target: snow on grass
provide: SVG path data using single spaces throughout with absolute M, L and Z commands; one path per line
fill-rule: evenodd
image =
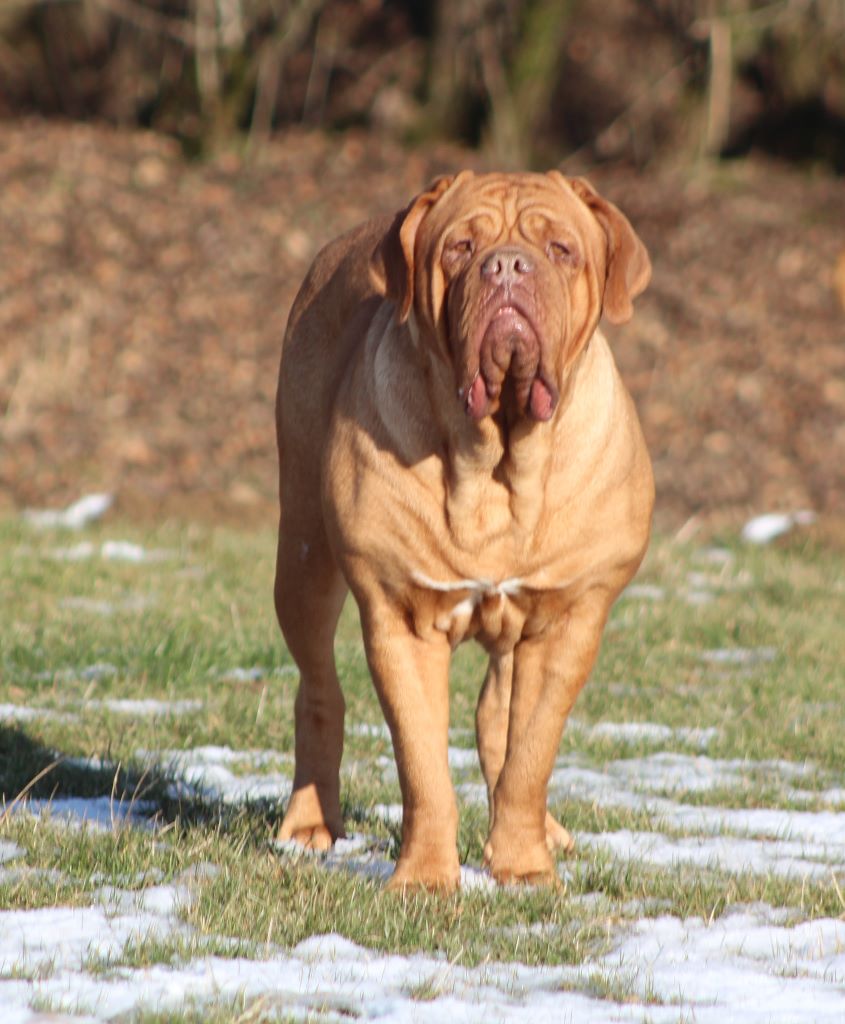
M 16 844 L 12 842 L 4 840 L 0 840 L 0 864 L 6 863 L 10 861 L 18 859 L 25 856 L 25 850 Z
M 73 562 L 83 562 L 98 557 L 104 561 L 131 563 L 135 564 L 164 562 L 178 557 L 174 551 L 162 549 L 148 549 L 143 546 L 127 540 L 107 540 L 98 545 L 90 541 L 82 541 L 72 545 L 56 547 L 45 551 L 45 556 L 54 561 Z
M 770 646 L 765 646 L 754 648 L 719 648 L 702 651 L 699 656 L 701 660 L 707 663 L 717 665 L 739 665 L 744 666 L 757 664 L 774 660 L 777 655 L 777 648 Z
M 106 710 L 115 714 L 136 717 L 150 717 L 175 716 L 198 712 L 204 707 L 204 702 L 196 699 L 188 699 L 169 701 L 149 699 L 90 698 L 79 702 L 69 702 L 73 706 L 78 705 L 82 711 L 97 710 Z M 23 722 L 44 719 L 71 721 L 79 717 L 77 713 L 56 711 L 51 708 L 36 708 L 14 704 L 0 704 L 0 721 L 12 721 Z
M 221 682 L 234 683 L 245 683 L 256 682 L 273 677 L 298 676 L 298 670 L 295 665 L 283 665 L 270 670 L 261 666 L 242 667 L 238 666 L 218 672 L 217 677 Z
M 148 761 L 153 760 L 173 778 L 170 789 L 175 798 L 203 799 L 233 805 L 259 800 L 285 801 L 290 794 L 292 783 L 291 774 L 278 772 L 254 773 L 236 773 L 231 766 L 248 765 L 254 767 L 264 766 L 281 761 L 289 761 L 288 757 L 272 750 L 256 751 L 236 751 L 227 746 L 208 745 L 185 750 L 137 751 L 137 756 Z
M 82 596 L 74 596 L 62 599 L 58 603 L 60 608 L 64 609 L 73 610 L 106 617 L 124 613 L 140 613 L 155 605 L 156 599 L 152 597 L 143 595 L 131 595 L 116 601 L 101 600 Z
M 820 1024 L 842 1021 L 845 1008 L 845 921 L 826 919 L 790 926 L 779 922 L 780 915 L 765 905 L 739 907 L 711 923 L 699 918 L 683 920 L 669 916 L 636 922 L 630 935 L 600 961 L 608 971 L 629 969 L 636 992 L 678 1003 L 697 1024 L 717 1024 L 727 1020 L 753 1024 L 775 1024 L 807 1020 Z M 652 1006 L 648 1017 L 654 1021 L 679 1020 L 677 1007 L 672 1015 Z
M 56 682 L 81 681 L 92 682 L 118 675 L 118 667 L 108 662 L 98 662 L 80 667 L 73 667 L 36 673 L 32 678 L 37 681 Z
M 666 597 L 666 591 L 664 587 L 652 584 L 640 583 L 631 583 L 622 593 L 622 598 L 651 601 L 663 601 Z
M 26 813 L 36 816 L 47 816 L 54 822 L 62 822 L 69 825 L 90 827 L 107 830 L 129 823 L 138 824 L 146 821 L 149 815 L 155 812 L 157 805 L 146 801 L 120 801 L 107 796 L 93 797 L 79 797 L 69 796 L 38 799 L 24 799 L 14 806 L 13 813 Z
M 816 521 L 816 514 L 811 510 L 799 510 L 792 513 L 765 513 L 757 516 L 746 522 L 742 529 L 741 534 L 742 539 L 749 543 L 760 545 L 766 544 L 789 531 L 796 525 L 810 525 Z
M 389 729 L 385 723 L 348 723 L 345 730 L 348 735 L 353 736 L 391 741 L 391 737 Z
M 573 967 L 530 967 L 516 963 L 462 969 L 434 956 L 380 954 L 335 935 L 314 935 L 288 952 L 268 945 L 254 956 L 228 959 L 202 954 L 201 941 L 193 958 L 139 968 L 120 963 L 126 944 L 194 935 L 178 916 L 179 904 L 192 898 L 189 878 L 170 885 L 154 885 L 136 892 L 104 888 L 92 907 L 0 912 L 0 999 L 5 1021 L 35 1024 L 31 1004 L 102 1021 L 139 1012 L 178 1012 L 188 1005 L 241 1006 L 257 999 L 283 1016 L 378 1019 L 403 1024 L 451 1019 L 460 1022 L 571 1020 L 586 1024 L 611 1021 L 718 1024 L 729 1018 L 747 1024 L 793 1024 L 811 1006 L 814 1021 L 839 1024 L 845 1013 L 845 921 L 794 922 L 795 913 L 764 906 L 741 907 L 713 921 L 665 916 L 636 919 L 615 915 L 609 936 L 610 950 Z M 629 805 L 648 810 L 658 824 L 701 834 L 674 838 L 656 833 L 626 831 L 575 835 L 581 848 L 602 848 L 617 858 L 664 868 L 681 864 L 733 872 L 764 872 L 787 877 L 845 877 L 845 816 L 832 813 L 688 806 L 654 793 L 706 790 L 739 784 L 753 773 L 776 773 L 789 782 L 813 776 L 813 767 L 782 762 L 746 762 L 666 752 L 610 762 L 599 772 L 576 754 L 558 760 L 551 793 L 565 791 L 607 805 Z M 235 774 L 233 768 L 272 766 L 280 756 L 273 750 L 238 751 L 222 745 L 138 754 L 166 764 L 193 793 L 231 803 L 268 795 L 282 800 L 291 789 L 288 776 Z M 354 834 L 317 859 L 329 870 L 344 870 L 382 883 L 393 871 L 386 839 Z M 50 808 L 52 819 L 70 814 L 96 827 L 113 827 L 139 809 L 102 799 L 29 801 L 29 812 Z M 477 868 L 462 868 L 462 889 L 493 888 L 492 880 Z M 474 750 L 449 748 L 453 768 L 475 766 Z M 400 805 L 377 805 L 374 813 L 392 823 L 401 821 Z M 25 854 L 16 844 L 2 842 L 0 861 L 20 860 Z M 484 786 L 467 782 L 460 790 L 484 800 Z M 385 739 L 384 726 L 349 731 Z M 300 850 L 282 849 L 282 856 L 302 857 Z
M 80 529 L 103 516 L 113 503 L 114 497 L 109 493 L 95 493 L 84 496 L 65 508 L 60 510 L 46 509 L 24 509 L 23 518 L 33 526 L 42 529 L 59 527 L 73 529 Z
M 558 758 L 549 786 L 558 793 L 597 803 L 604 806 L 621 806 L 638 809 L 650 804 L 641 795 L 680 792 L 704 792 L 725 787 L 738 788 L 756 776 L 812 781 L 816 776 L 812 766 L 779 760 L 751 761 L 740 759 L 717 759 L 702 755 L 694 756 L 666 751 L 639 757 L 617 759 L 606 762 L 601 771 L 577 753 Z M 835 798 L 839 790 L 826 791 Z M 822 792 L 816 795 L 822 800 L 826 794 Z M 788 790 L 790 796 L 797 790 Z
M 140 717 L 157 717 L 171 715 L 182 715 L 200 711 L 204 706 L 204 701 L 197 699 L 187 699 L 166 701 L 149 698 L 145 699 L 128 699 L 107 698 L 103 699 L 89 699 L 84 702 L 84 708 L 103 709 L 110 711 L 116 714 Z
M 48 719 L 70 721 L 78 717 L 72 714 L 56 711 L 48 708 L 36 708 L 14 704 L 0 704 L 0 722 L 27 722 L 39 719 Z
M 35 1022 L 31 1003 L 104 1021 L 139 1012 L 176 1012 L 188 1005 L 241 1005 L 258 1000 L 295 1019 L 330 1013 L 332 1019 L 355 1017 L 405 1024 L 451 1021 L 484 1024 L 494 1019 L 514 1024 L 572 1020 L 583 1024 L 616 1021 L 676 1024 L 681 1019 L 694 1019 L 700 1024 L 721 1024 L 728 1019 L 750 1024 L 788 1024 L 811 1017 L 818 1024 L 840 1024 L 845 1003 L 845 922 L 828 919 L 793 925 L 766 905 L 741 906 L 713 922 L 665 916 L 622 924 L 604 955 L 572 967 L 530 967 L 516 963 L 463 968 L 431 956 L 379 954 L 336 934 L 313 935 L 287 952 L 271 946 L 254 958 L 198 956 L 186 962 L 137 968 L 118 964 L 127 943 L 190 933 L 177 917 L 179 906 L 192 898 L 190 878 L 136 892 L 106 890 L 97 904 L 81 909 L 58 908 L 0 913 L 0 997 L 6 1022 Z M 119 965 L 107 971 L 89 970 L 95 960 Z M 594 992 L 607 979 L 610 998 L 597 998 Z M 614 1001 L 613 991 L 625 988 L 624 1001 Z
M 45 717 L 57 714 L 50 709 L 40 709 L 8 703 L 6 704 L 0 704 L 0 722 L 17 721 L 17 722 L 30 721 L 38 717 Z
M 568 730 L 587 740 L 605 740 L 630 743 L 645 742 L 662 745 L 677 742 L 704 749 L 719 737 L 720 731 L 714 727 L 701 728 L 697 727 L 679 727 L 673 728 L 663 724 L 648 722 L 601 722 L 591 725 L 587 725 L 575 719 L 567 723 Z
M 675 838 L 652 832 L 635 832 L 623 830 L 598 834 L 577 834 L 578 845 L 606 850 L 620 859 L 662 868 L 689 865 L 734 873 L 771 874 L 786 878 L 830 878 L 833 863 L 839 874 L 845 877 L 845 847 L 825 845 L 817 846 L 794 840 L 749 839 L 730 836 L 699 836 Z

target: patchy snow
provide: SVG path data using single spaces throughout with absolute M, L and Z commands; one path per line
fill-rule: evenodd
M 465 1024 L 488 1024 L 490 1020 L 527 1024 L 543 1020 L 672 1024 L 692 1017 L 700 1024 L 721 1024 L 728 1019 L 746 1024 L 788 1024 L 805 1019 L 809 1007 L 815 1024 L 840 1024 L 845 1003 L 845 923 L 828 919 L 801 924 L 786 924 L 782 915 L 762 905 L 740 907 L 712 922 L 663 916 L 625 924 L 615 933 L 609 953 L 575 966 L 543 967 L 494 963 L 466 969 L 432 956 L 386 954 L 368 950 L 337 934 L 313 935 L 288 952 L 271 946 L 257 959 L 199 956 L 187 963 L 89 973 L 87 963 L 119 959 L 126 942 L 190 932 L 177 918 L 178 907 L 191 899 L 191 879 L 138 892 L 104 891 L 99 904 L 80 909 L 60 908 L 0 913 L 0 996 L 6 1024 L 35 1024 L 37 1013 L 28 1009 L 33 1002 L 100 1021 L 140 1012 L 177 1011 L 188 1004 L 240 1005 L 258 999 L 284 1016 L 305 1018 L 316 1012 L 343 1018 L 377 1019 L 396 1024 L 433 1024 L 448 1019 Z M 631 994 L 623 1004 L 590 995 L 597 978 L 623 982 Z
M 255 767 L 267 765 L 280 761 L 291 761 L 291 755 L 270 749 L 254 750 L 236 750 L 226 745 L 205 745 L 186 749 L 154 750 L 139 749 L 136 753 L 138 757 L 156 760 L 171 767 L 177 771 L 189 767 L 217 766 L 223 764 L 241 764 Z
M 639 583 L 633 583 L 623 590 L 621 597 L 638 600 L 655 601 L 663 601 L 666 596 L 666 591 L 664 587 L 651 584 Z
M 175 776 L 170 788 L 174 798 L 200 799 L 235 804 L 259 800 L 285 801 L 289 797 L 292 786 L 291 774 L 272 772 L 258 774 L 236 774 L 228 765 L 248 765 L 255 767 L 288 760 L 288 756 L 275 751 L 235 751 L 226 746 L 205 746 L 184 750 L 169 750 L 159 751 L 137 750 L 136 755 L 143 759 L 152 760 Z
M 391 741 L 391 737 L 388 726 L 383 722 L 378 723 L 350 723 L 346 725 L 346 733 L 351 736 L 356 736 L 375 739 L 383 739 L 389 742 Z
M 67 721 L 71 721 L 79 717 L 73 714 L 55 711 L 49 708 L 35 708 L 23 705 L 9 704 L 0 704 L 0 722 L 25 722 L 40 719 L 47 719 Z
M 24 519 L 34 526 L 40 528 L 63 527 L 73 529 L 80 529 L 103 516 L 113 503 L 113 495 L 108 493 L 97 493 L 84 496 L 63 510 L 52 510 L 26 509 L 23 513 Z
M 92 971 L 91 959 L 117 959 L 127 941 L 190 932 L 178 919 L 178 906 L 191 898 L 191 881 L 186 876 L 173 885 L 156 885 L 136 893 L 104 888 L 91 908 L 0 912 L 0 995 L 4 1024 L 37 1024 L 32 1004 L 101 1021 L 135 1013 L 177 1011 L 191 1003 L 238 1004 L 255 999 L 296 1019 L 316 1012 L 409 1024 L 443 1021 L 489 1024 L 490 1020 L 534 1024 L 539 1020 L 671 1024 L 690 1018 L 701 1024 L 794 1024 L 811 1006 L 813 1022 L 833 1024 L 845 1019 L 845 921 L 795 922 L 798 912 L 761 906 L 741 907 L 712 922 L 663 916 L 618 921 L 610 935 L 610 950 L 574 966 L 533 968 L 520 964 L 490 964 L 474 969 L 457 968 L 440 958 L 375 953 L 336 935 L 313 936 L 289 952 L 268 946 L 257 959 L 226 959 L 200 955 L 184 964 Z M 575 835 L 579 846 L 606 849 L 614 857 L 665 867 L 678 864 L 797 877 L 845 877 L 845 814 L 685 805 L 658 794 L 739 786 L 758 775 L 777 775 L 787 783 L 816 778 L 814 766 L 777 761 L 753 762 L 662 752 L 640 757 L 610 761 L 601 772 L 576 753 L 559 759 L 552 780 L 551 796 L 564 792 L 608 806 L 632 806 L 649 814 L 656 825 L 694 833 L 674 839 L 658 833 L 625 831 Z M 265 796 L 283 800 L 291 788 L 287 774 L 237 775 L 233 768 L 267 768 L 287 759 L 274 750 L 239 751 L 223 745 L 138 754 L 169 765 L 192 794 L 233 802 Z M 324 855 L 309 855 L 329 867 L 384 882 L 393 870 L 386 840 L 353 834 Z M 27 802 L 26 810 L 109 828 L 141 809 L 102 798 Z M 484 871 L 464 867 L 460 875 L 463 889 L 494 887 Z M 455 769 L 477 765 L 476 751 L 452 746 L 449 761 Z M 373 811 L 388 822 L 401 823 L 401 805 L 378 805 Z M 0 863 L 26 856 L 16 844 L 0 841 Z M 599 999 L 594 992 L 608 986 L 629 993 L 624 1002 Z M 485 800 L 484 785 L 471 783 L 458 787 L 464 798 Z M 350 730 L 386 739 L 384 725 Z M 630 904 L 623 916 L 662 912 Z M 285 856 L 308 856 L 283 846 Z
M 664 745 L 676 742 L 687 744 L 703 749 L 720 737 L 720 730 L 715 727 L 670 727 L 663 724 L 648 722 L 601 722 L 589 725 L 577 719 L 569 719 L 566 726 L 567 730 L 586 740 L 607 740 L 632 743 L 645 742 Z
M 720 834 L 726 832 L 734 835 L 798 841 L 837 851 L 841 864 L 845 865 L 845 815 L 830 811 L 811 812 L 765 808 L 739 809 L 675 804 L 670 801 L 656 800 L 650 809 L 655 820 L 679 829 L 706 834 Z
M 702 661 L 712 664 L 725 665 L 752 665 L 764 662 L 769 662 L 775 659 L 778 653 L 777 648 L 768 646 L 753 648 L 722 648 L 712 649 L 701 652 L 699 656 Z
M 284 676 L 299 676 L 299 669 L 294 665 L 281 665 L 273 669 L 267 669 L 259 665 L 253 665 L 248 668 L 237 666 L 232 669 L 224 669 L 215 676 L 222 683 L 258 683 L 265 679 L 277 679 Z
M 649 803 L 638 798 L 640 794 L 654 794 L 680 792 L 703 792 L 719 788 L 740 788 L 757 776 L 778 776 L 789 780 L 814 779 L 815 773 L 813 766 L 778 760 L 752 761 L 737 759 L 718 759 L 703 755 L 695 756 L 665 751 L 642 757 L 617 759 L 606 762 L 602 770 L 593 767 L 578 753 L 566 755 L 558 759 L 550 781 L 550 788 L 578 798 L 608 806 L 644 807 Z M 837 790 L 826 791 L 835 795 Z
M 272 677 L 278 677 L 298 675 L 298 669 L 292 665 L 283 665 L 270 670 L 262 666 L 240 667 L 235 667 L 221 671 L 217 677 L 221 682 L 236 683 L 247 683 L 260 681 Z
M 219 679 L 225 682 L 242 683 L 259 681 L 267 677 L 267 669 L 257 666 L 247 668 L 241 667 L 236 667 L 226 670 L 219 675 Z
M 739 907 L 711 923 L 698 918 L 683 920 L 669 916 L 637 921 L 630 934 L 599 962 L 606 973 L 628 976 L 634 991 L 643 996 L 648 992 L 676 1005 L 671 1014 L 668 1007 L 650 1006 L 647 1018 L 657 1022 L 693 1019 L 699 1024 L 720 1024 L 727 1020 L 751 1024 L 784 1024 L 810 1019 L 816 1024 L 842 1020 L 845 1012 L 845 922 L 826 919 L 791 926 L 777 923 L 778 916 L 765 906 Z
M 845 875 L 845 846 L 813 845 L 798 841 L 749 839 L 730 836 L 700 836 L 673 838 L 658 833 L 636 832 L 620 830 L 601 834 L 577 833 L 577 843 L 588 847 L 604 849 L 621 859 L 658 867 L 672 867 L 678 865 L 691 865 L 735 873 L 769 874 L 793 878 L 830 878 L 832 867 L 826 858 L 831 857 L 839 874 Z
M 31 708 L 31 707 L 12 704 L 0 704 L 0 721 L 30 721 L 39 717 L 48 717 L 56 714 L 49 709 Z
M 160 558 L 160 553 L 150 553 L 141 545 L 124 540 L 111 540 L 103 543 L 100 549 L 100 555 L 104 560 L 113 561 L 122 561 L 138 563 Z
M 37 681 L 61 682 L 72 681 L 96 681 L 118 674 L 118 669 L 115 665 L 105 662 L 100 662 L 78 668 L 72 667 L 56 670 L 51 670 L 37 673 L 32 677 Z
M 746 522 L 741 532 L 741 536 L 744 541 L 759 545 L 766 544 L 789 531 L 796 525 L 810 525 L 816 521 L 816 514 L 811 510 L 800 510 L 792 513 L 767 513 L 759 515 Z
M 56 561 L 78 562 L 92 558 L 97 550 L 92 541 L 84 541 L 73 545 L 59 547 L 50 549 L 46 552 L 46 556 Z
M 166 701 L 151 698 L 147 699 L 90 698 L 77 702 L 68 702 L 73 706 L 79 706 L 82 711 L 105 709 L 119 715 L 130 715 L 136 717 L 151 717 L 173 715 L 182 715 L 199 711 L 205 706 L 202 700 L 189 699 Z M 0 704 L 0 721 L 32 721 L 38 719 L 48 719 L 68 721 L 78 720 L 79 714 L 71 712 L 57 711 L 51 708 L 35 708 L 24 705 L 8 704 Z M 91 767 L 91 759 L 83 759 L 85 766 Z
M 15 805 L 12 813 L 26 813 L 36 816 L 48 815 L 52 821 L 60 821 L 70 825 L 91 827 L 96 829 L 109 830 L 121 824 L 131 823 L 136 824 L 143 823 L 149 815 L 154 813 L 159 805 L 145 801 L 121 801 L 105 796 L 98 797 L 57 797 L 46 799 L 25 799 Z
M 372 811 L 373 814 L 389 825 L 401 825 L 403 818 L 403 807 L 400 802 L 395 804 L 377 804 L 373 806 Z
M 93 957 L 105 959 L 119 957 L 128 941 L 157 937 L 164 938 L 188 929 L 175 917 L 178 909 L 193 897 L 188 882 L 198 873 L 195 868 L 171 885 L 150 887 L 136 891 L 104 889 L 97 903 L 81 908 L 55 907 L 30 910 L 0 912 L 0 1004 L 4 1005 L 4 1024 L 10 1019 L 5 1012 L 17 1002 L 23 1010 L 31 998 L 38 993 L 38 983 L 9 980 L 10 972 L 29 973 L 43 970 L 58 982 L 58 989 L 68 991 L 77 983 L 85 988 L 93 979 L 84 972 L 86 960 Z M 134 998 L 142 997 L 142 983 Z
M 692 555 L 696 561 L 705 563 L 711 565 L 723 567 L 728 567 L 733 565 L 735 561 L 735 555 L 728 549 L 715 546 L 701 548 Z
M 715 834 L 726 831 L 735 835 L 790 839 L 839 846 L 845 858 L 845 815 L 832 811 L 806 811 L 760 808 L 742 809 L 707 806 L 686 805 L 654 794 L 677 792 L 703 792 L 718 788 L 736 788 L 758 775 L 778 776 L 786 780 L 814 779 L 814 769 L 810 765 L 774 760 L 753 762 L 736 759 L 713 759 L 703 756 L 693 757 L 665 752 L 644 757 L 610 761 L 602 772 L 588 765 L 577 754 L 559 758 L 548 787 L 552 798 L 575 798 L 606 807 L 618 807 L 647 813 L 656 824 L 698 833 Z M 787 787 L 784 795 L 789 798 L 807 796 L 833 807 L 843 807 L 842 786 L 816 792 Z
M 200 711 L 204 706 L 204 701 L 196 699 L 187 699 L 168 701 L 153 699 L 128 699 L 107 698 L 86 700 L 82 706 L 86 709 L 104 709 L 120 715 L 130 715 L 140 717 L 155 717 L 171 715 L 182 715 Z
M 10 861 L 18 859 L 25 856 L 25 850 L 13 842 L 5 840 L 0 840 L 0 864 L 6 863 Z
M 129 540 L 105 540 L 99 546 L 90 541 L 83 541 L 73 545 L 56 547 L 45 552 L 47 557 L 55 561 L 78 562 L 98 557 L 105 561 L 124 562 L 136 564 L 149 563 L 158 563 L 175 558 L 177 553 L 164 549 L 148 549 Z
M 479 758 L 476 748 L 465 748 L 450 746 L 448 748 L 448 763 L 451 768 L 459 770 L 467 770 L 475 768 L 479 768 Z
M 133 594 L 116 601 L 92 598 L 84 596 L 73 596 L 61 599 L 58 607 L 104 616 L 110 616 L 122 613 L 139 613 L 155 605 L 157 599 L 148 595 Z

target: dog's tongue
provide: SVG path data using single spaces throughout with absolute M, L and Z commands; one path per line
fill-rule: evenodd
M 541 378 L 537 376 L 532 383 L 529 396 L 529 410 L 534 419 L 541 421 L 547 421 L 551 416 L 554 410 L 555 400 L 549 388 Z

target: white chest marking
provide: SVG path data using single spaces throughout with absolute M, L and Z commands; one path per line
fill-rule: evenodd
M 470 591 L 470 596 L 460 603 L 456 608 L 462 607 L 468 603 L 472 609 L 485 597 L 500 596 L 515 596 L 519 594 L 523 586 L 523 580 L 517 577 L 509 578 L 496 582 L 486 578 L 468 579 L 453 581 L 441 581 L 435 580 L 414 569 L 410 575 L 414 582 L 428 589 L 444 593 L 466 590 Z

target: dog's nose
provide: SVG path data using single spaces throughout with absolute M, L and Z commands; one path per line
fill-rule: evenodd
M 499 284 L 517 279 L 521 276 L 531 274 L 534 270 L 534 263 L 531 257 L 521 249 L 515 248 L 504 248 L 493 251 L 483 262 L 481 268 L 481 275 L 493 283 Z

